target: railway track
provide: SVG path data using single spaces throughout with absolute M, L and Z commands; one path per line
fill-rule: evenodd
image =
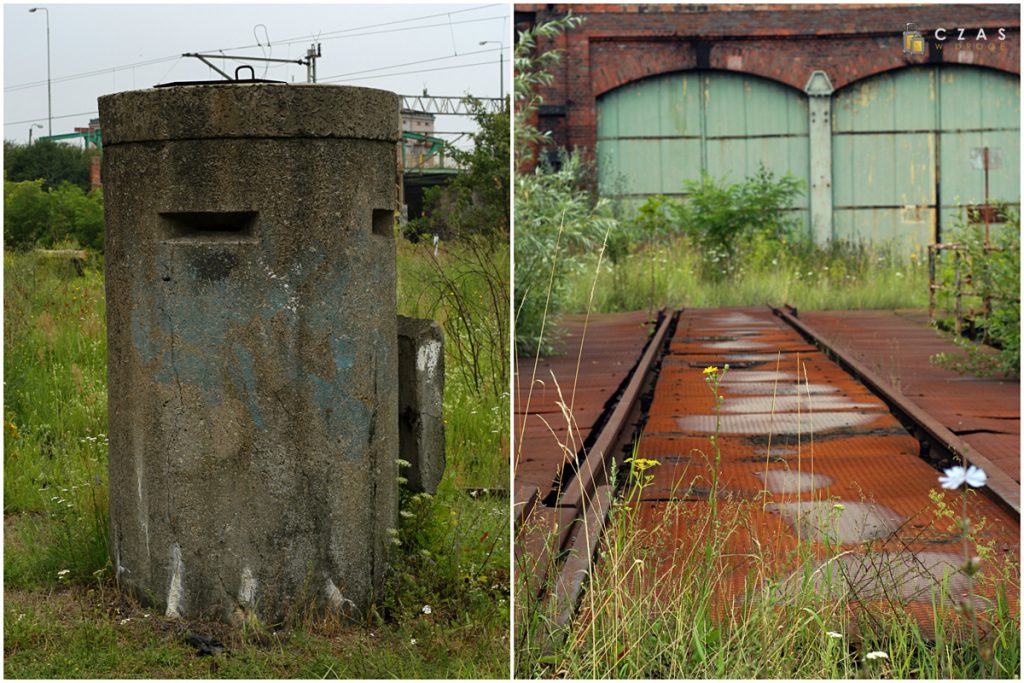
M 840 569 L 865 600 L 897 596 L 916 613 L 927 613 L 933 591 L 946 573 L 951 597 L 961 599 L 968 589 L 957 570 L 963 562 L 959 535 L 939 513 L 930 497 L 941 469 L 966 460 L 986 469 L 989 484 L 971 499 L 971 518 L 987 520 L 976 542 L 1019 560 L 1019 463 L 1010 471 L 1005 457 L 991 459 L 861 360 L 788 309 L 764 308 L 663 311 L 633 366 L 605 405 L 601 417 L 576 435 L 581 448 L 561 448 L 558 475 L 545 493 L 517 485 L 517 571 L 529 589 L 528 600 L 544 600 L 557 628 L 566 625 L 573 616 L 616 493 L 614 484 L 625 481 L 624 460 L 631 456 L 653 462 L 650 480 L 630 501 L 638 528 L 668 529 L 671 540 L 652 550 L 653 573 L 670 577 L 673 557 L 681 545 L 702 543 L 701 530 L 688 523 L 714 500 L 722 515 L 742 515 L 743 531 L 730 540 L 729 562 L 720 587 L 723 606 L 742 598 L 749 575 L 752 549 L 770 546 L 781 552 L 809 544 L 823 558 L 838 547 Z M 859 549 L 873 543 L 879 553 L 870 560 L 885 567 L 869 576 Z M 783 586 L 793 568 L 782 562 L 773 568 Z M 530 417 L 530 409 L 522 409 L 516 435 Z

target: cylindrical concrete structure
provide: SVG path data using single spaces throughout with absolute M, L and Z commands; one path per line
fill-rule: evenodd
M 228 84 L 179 86 L 116 94 L 100 98 L 106 224 L 111 550 L 120 582 L 171 615 L 238 619 L 250 614 L 271 622 L 314 604 L 357 613 L 382 588 L 390 532 L 397 525 L 398 425 L 394 221 L 397 173 L 395 145 L 400 135 L 399 100 L 393 93 L 361 88 L 307 85 Z

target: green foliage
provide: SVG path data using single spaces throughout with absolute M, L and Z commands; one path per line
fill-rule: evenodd
M 579 182 L 581 164 L 577 154 L 564 154 L 559 170 L 539 166 L 534 172 L 517 174 L 515 180 L 516 239 L 515 244 L 515 339 L 517 355 L 551 351 L 552 332 L 545 330 L 545 320 L 562 310 L 569 276 L 582 267 L 587 255 L 596 250 L 602 256 L 606 237 L 614 232 L 618 224 L 611 214 L 611 206 L 604 200 L 596 200 Z
M 561 58 L 558 50 L 537 51 L 540 40 L 551 40 L 563 31 L 578 26 L 582 20 L 571 15 L 538 25 L 519 34 L 515 52 L 515 90 L 516 112 L 514 123 L 516 144 L 515 209 L 516 218 L 514 315 L 516 352 L 520 355 L 552 352 L 553 335 L 545 326 L 545 320 L 561 311 L 568 276 L 580 268 L 587 254 L 597 251 L 602 258 L 609 247 L 611 256 L 618 258 L 628 251 L 628 239 L 620 230 L 609 203 L 594 197 L 587 189 L 585 164 L 576 152 L 558 151 L 550 163 L 535 164 L 540 147 L 548 142 L 548 136 L 538 131 L 531 121 L 542 101 L 536 89 L 552 81 L 550 70 Z
M 76 245 L 102 252 L 104 243 L 104 225 L 102 192 L 86 192 L 70 182 L 63 182 L 58 186 L 47 189 L 42 179 L 17 182 L 4 180 L 4 241 L 9 248 L 26 249 L 38 246 L 50 248 L 59 245 Z
M 713 259 L 717 257 L 717 263 L 710 263 L 703 273 L 710 279 L 719 280 L 729 275 L 746 246 L 756 239 L 763 244 L 794 240 L 798 220 L 788 210 L 802 191 L 804 183 L 789 174 L 777 180 L 773 173 L 761 165 L 756 174 L 739 183 L 727 183 L 724 179 L 716 180 L 704 172 L 700 180 L 684 182 L 685 202 L 672 206 L 675 216 L 692 243 Z
M 1020 217 L 1017 211 L 1005 209 L 1006 223 L 990 232 L 990 247 L 986 247 L 982 225 L 968 223 L 962 210 L 951 232 L 950 242 L 959 244 L 965 249 L 959 254 L 949 251 L 941 252 L 937 269 L 937 282 L 945 287 L 938 296 L 938 303 L 947 308 L 952 307 L 957 283 L 957 268 L 959 264 L 961 289 L 971 293 L 962 298 L 966 329 L 982 342 L 996 346 L 999 350 L 998 355 L 986 354 L 971 340 L 960 340 L 957 344 L 967 352 L 967 362 L 941 355 L 932 360 L 955 369 L 982 374 L 998 373 L 1019 377 L 1020 359 Z
M 540 145 L 548 141 L 548 133 L 541 133 L 531 122 L 543 100 L 537 89 L 552 82 L 553 74 L 549 71 L 561 59 L 561 50 L 549 50 L 537 52 L 539 40 L 551 40 L 562 32 L 579 26 L 584 20 L 568 12 L 566 16 L 536 25 L 525 31 L 519 32 L 514 53 L 514 97 L 516 105 L 515 122 L 515 149 L 517 170 L 526 168 L 536 160 L 536 154 Z
M 509 114 L 507 110 L 496 113 L 488 113 L 477 103 L 474 117 L 480 129 L 473 136 L 473 147 L 468 151 L 449 146 L 446 154 L 464 171 L 455 176 L 448 185 L 427 189 L 424 194 L 424 216 L 409 223 L 406 234 L 436 234 L 445 239 L 459 239 L 475 235 L 482 235 L 507 245 L 510 225 L 509 138 Z
M 915 255 L 905 256 L 896 248 L 839 242 L 827 245 L 816 245 L 804 240 L 772 242 L 757 240 L 746 246 L 747 256 L 731 268 L 731 278 L 726 286 L 703 275 L 709 267 L 722 263 L 721 258 L 703 253 L 683 235 L 636 247 L 614 271 L 606 268 L 597 271 L 597 255 L 582 256 L 579 269 L 570 274 L 565 285 L 563 304 L 566 311 L 579 312 L 590 310 L 597 312 L 629 311 L 665 307 L 716 307 L 790 303 L 803 310 L 868 309 L 927 307 L 928 268 Z
M 106 342 L 103 321 L 105 314 L 102 273 L 89 268 L 82 277 L 68 277 L 61 264 L 32 255 L 5 254 L 4 283 L 5 326 L 4 331 L 4 513 L 28 513 L 28 522 L 20 527 L 10 542 L 32 548 L 33 553 L 5 553 L 5 581 L 11 585 L 57 584 L 59 571 L 68 570 L 60 578 L 65 581 L 88 581 L 106 565 Z
M 9 248 L 28 248 L 34 246 L 49 231 L 51 202 L 48 195 L 43 188 L 43 180 L 16 182 L 5 180 L 4 185 L 4 243 Z
M 441 243 L 435 253 L 433 246 L 400 241 L 398 245 L 398 298 L 400 312 L 409 316 L 432 318 L 441 324 L 445 332 L 446 364 L 446 394 L 464 389 L 482 403 L 501 402 L 508 392 L 509 251 L 507 243 L 479 235 L 472 235 L 458 241 Z
M 39 140 L 31 145 L 23 145 L 9 141 L 4 141 L 4 172 L 6 180 L 17 181 L 43 180 L 45 189 L 55 188 L 66 182 L 71 183 L 86 191 L 90 190 L 90 159 L 98 154 L 98 150 L 84 150 L 75 146 L 49 140 Z
M 477 107 L 476 119 L 480 129 L 474 136 L 472 151 L 451 150 L 451 155 L 464 171 L 453 178 L 449 185 L 427 192 L 425 217 L 410 222 L 407 233 L 440 235 L 446 238 L 440 246 L 399 244 L 399 260 L 407 266 L 399 278 L 399 299 L 419 316 L 437 319 L 444 328 L 446 351 L 454 360 L 447 366 L 449 378 L 454 372 L 478 396 L 486 395 L 492 401 L 500 402 L 508 387 L 509 249 L 510 216 L 508 111 L 490 114 Z

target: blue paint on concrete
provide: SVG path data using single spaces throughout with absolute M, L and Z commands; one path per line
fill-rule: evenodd
M 246 405 L 254 425 L 261 430 L 265 428 L 265 424 L 256 393 L 256 377 L 254 359 L 250 352 L 237 342 L 233 342 L 231 346 L 236 362 L 234 366 L 230 368 L 231 378 L 236 390 Z
M 221 405 L 226 392 L 240 399 L 257 431 L 266 429 L 268 416 L 263 413 L 257 389 L 266 382 L 277 385 L 282 380 L 295 383 L 300 400 L 308 401 L 319 415 L 327 435 L 343 444 L 346 458 L 361 460 L 370 437 L 373 396 L 366 400 L 355 397 L 356 387 L 373 380 L 386 382 L 387 345 L 379 333 L 366 342 L 374 366 L 369 377 L 356 364 L 363 355 L 359 341 L 338 332 L 349 328 L 340 302 L 345 301 L 349 286 L 344 263 L 332 262 L 324 266 L 325 249 L 303 252 L 287 272 L 274 276 L 263 261 L 253 264 L 266 278 L 259 282 L 253 272 L 242 278 L 244 263 L 220 279 L 207 277 L 190 265 L 190 254 L 177 251 L 167 254 L 168 262 L 177 261 L 169 270 L 178 276 L 169 286 L 132 292 L 136 301 L 153 305 L 148 317 L 135 310 L 131 319 L 133 344 L 145 364 L 156 362 L 154 379 L 159 383 L 185 385 L 198 389 L 206 407 Z M 321 377 L 289 348 L 301 338 L 326 339 L 334 373 L 329 377 Z M 263 377 L 269 371 L 280 377 Z
M 160 354 L 160 350 L 153 339 L 152 330 L 148 317 L 137 307 L 132 310 L 130 323 L 132 335 L 133 345 L 143 364 L 148 364 L 155 360 Z
M 335 370 L 340 371 L 351 369 L 355 363 L 355 346 L 353 342 L 350 338 L 341 336 L 334 336 L 331 341 L 331 347 Z

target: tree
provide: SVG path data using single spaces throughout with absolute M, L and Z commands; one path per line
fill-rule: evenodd
M 42 180 L 35 180 L 16 182 L 4 180 L 4 241 L 7 248 L 28 249 L 38 246 L 47 247 L 70 243 L 99 251 L 103 251 L 104 227 L 102 194 L 98 192 L 87 193 L 69 181 L 49 190 L 44 189 Z
M 70 182 L 87 192 L 90 188 L 90 158 L 98 154 L 98 150 L 83 150 L 71 145 L 47 140 L 40 140 L 29 146 L 8 141 L 4 141 L 4 165 L 5 179 L 11 181 L 43 180 L 45 189 L 57 188 L 62 182 Z
M 463 171 L 454 177 L 448 185 L 427 189 L 424 193 L 424 216 L 409 223 L 408 232 L 414 234 L 437 234 L 450 239 L 458 239 L 473 235 L 481 235 L 507 244 L 510 225 L 509 114 L 506 110 L 496 113 L 488 113 L 476 102 L 474 118 L 480 129 L 473 136 L 473 147 L 469 151 L 449 147 L 446 153 Z

